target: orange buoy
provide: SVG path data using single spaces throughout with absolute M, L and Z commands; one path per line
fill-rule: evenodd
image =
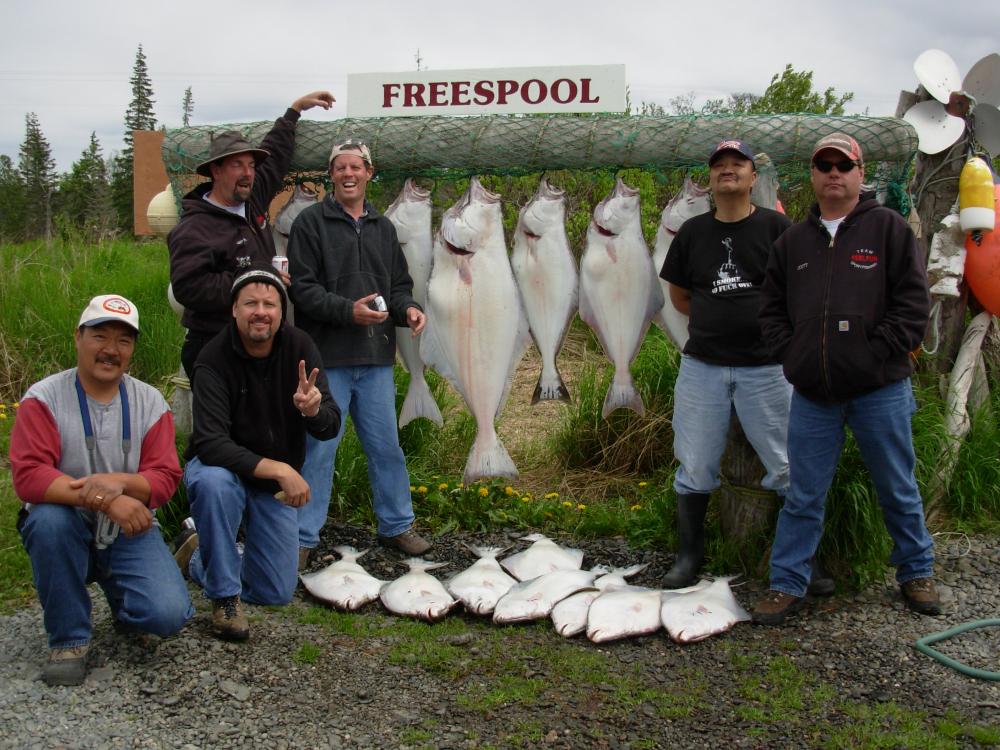
M 1000 226 L 994 218 L 994 226 L 991 231 L 982 232 L 980 243 L 976 242 L 972 235 L 967 236 L 965 241 L 966 255 L 964 270 L 965 278 L 971 291 L 982 306 L 994 315 L 1000 315 Z M 1000 214 L 1000 185 L 992 184 L 994 217 Z

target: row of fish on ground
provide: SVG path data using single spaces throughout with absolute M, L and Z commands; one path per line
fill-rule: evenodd
M 439 230 L 433 234 L 431 194 L 409 179 L 385 214 L 395 226 L 414 282 L 414 297 L 427 313 L 427 326 L 419 338 L 401 330 L 396 338 L 400 357 L 412 377 L 399 417 L 400 427 L 421 416 L 442 425 L 442 416 L 424 376 L 425 366 L 433 367 L 463 398 L 478 427 L 466 464 L 463 481 L 469 483 L 484 477 L 517 478 L 517 469 L 496 432 L 495 425 L 509 393 L 514 372 L 532 338 L 539 352 L 542 370 L 531 401 L 570 399 L 555 362 L 575 313 L 593 329 L 615 371 L 603 404 L 603 417 L 622 407 L 644 414 L 644 405 L 629 370 L 652 320 L 658 323 L 680 349 L 687 340 L 687 317 L 673 308 L 659 273 L 674 236 L 685 220 L 710 209 L 708 192 L 686 177 L 682 188 L 663 209 L 652 256 L 642 234 L 639 191 L 618 179 L 612 192 L 594 208 L 578 270 L 565 230 L 566 194 L 543 177 L 533 198 L 521 209 L 509 255 L 502 222 L 501 196 L 488 190 L 474 177 L 461 199 L 443 214 Z M 314 198 L 299 191 L 275 222 L 277 231 Z M 756 200 L 762 205 L 776 205 L 777 179 L 758 179 Z
M 313 597 L 340 610 L 353 611 L 377 599 L 393 614 L 434 622 L 445 617 L 460 604 L 470 613 L 490 617 L 495 624 L 511 624 L 550 618 L 557 633 L 568 638 L 583 632 L 595 644 L 653 633 L 662 627 L 674 641 L 686 643 L 705 639 L 751 618 L 734 597 L 727 579 L 703 580 L 693 587 L 666 591 L 630 585 L 626 579 L 645 568 L 645 564 L 610 570 L 599 566 L 583 571 L 584 551 L 562 547 L 539 533 L 524 538 L 532 543 L 528 548 L 497 561 L 504 548 L 469 547 L 478 559 L 468 568 L 443 582 L 428 572 L 447 564 L 414 558 L 405 561 L 410 571 L 389 583 L 370 575 L 357 561 L 366 553 L 346 545 L 333 548 L 341 557 L 322 570 L 301 575 L 302 584 Z

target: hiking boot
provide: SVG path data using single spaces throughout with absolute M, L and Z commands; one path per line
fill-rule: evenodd
M 411 528 L 404 532 L 395 536 L 389 537 L 378 535 L 378 540 L 381 545 L 394 547 L 408 555 L 413 556 L 417 556 L 421 555 L 430 549 L 432 544 L 423 538 Z
M 75 647 L 67 648 L 50 648 L 49 659 L 43 669 L 42 676 L 45 683 L 50 686 L 77 686 L 84 682 L 86 675 L 86 660 L 88 649 L 88 644 Z
M 800 609 L 804 603 L 804 597 L 797 597 L 790 594 L 772 589 L 758 602 L 752 614 L 752 623 L 763 625 L 780 625 L 791 615 Z
M 904 600 L 908 608 L 915 612 L 925 615 L 939 615 L 941 611 L 940 602 L 935 583 L 931 577 L 910 580 L 901 584 L 900 589 Z
M 298 565 L 297 570 L 300 572 L 304 571 L 308 566 L 314 550 L 311 548 L 299 547 L 298 554 Z
M 197 548 L 199 543 L 199 538 L 197 532 L 192 528 L 184 528 L 180 533 L 175 540 L 173 557 L 185 578 L 189 578 L 189 563 L 194 552 Z
M 810 580 L 807 589 L 808 594 L 815 596 L 820 596 L 824 597 L 831 596 L 835 593 L 835 581 L 825 567 L 820 561 L 818 557 L 813 557 L 810 561 L 811 573 Z
M 249 625 L 248 620 L 242 609 L 239 595 L 234 596 L 213 600 L 212 625 L 213 634 L 225 640 L 238 641 L 246 641 L 249 637 Z

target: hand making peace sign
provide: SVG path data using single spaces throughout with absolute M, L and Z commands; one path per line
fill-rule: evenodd
M 307 380 L 304 360 L 300 360 L 298 367 L 298 387 L 293 396 L 293 403 L 304 417 L 315 417 L 319 412 L 321 397 L 321 392 L 315 385 L 319 370 L 314 367 Z

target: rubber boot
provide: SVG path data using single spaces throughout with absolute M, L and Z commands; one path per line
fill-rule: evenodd
M 710 495 L 706 493 L 679 494 L 677 496 L 677 524 L 679 540 L 679 548 L 676 562 L 663 579 L 662 586 L 666 589 L 674 589 L 693 585 L 697 580 L 697 576 L 704 559 L 704 522 Z

